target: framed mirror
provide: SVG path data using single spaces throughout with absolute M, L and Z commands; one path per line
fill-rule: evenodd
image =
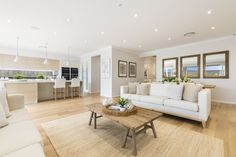
M 162 70 L 163 75 L 163 78 L 168 77 L 166 78 L 178 77 L 178 58 L 176 57 L 177 58 L 173 58 L 163 59 L 162 64 L 163 72 Z
M 180 75 L 183 80 L 184 77 L 193 78 L 200 78 L 200 53 L 199 55 L 195 55 L 187 56 L 180 57 Z
M 220 51 L 222 52 L 207 53 L 203 54 L 203 77 L 206 78 L 229 78 L 229 51 Z

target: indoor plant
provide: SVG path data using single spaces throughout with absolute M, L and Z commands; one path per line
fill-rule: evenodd
M 119 98 L 118 103 L 123 109 L 124 107 L 124 106 L 128 104 L 128 99 L 122 98 L 123 97 Z
M 166 82 L 179 84 L 179 81 L 177 77 L 164 77 L 162 80 L 163 84 L 164 83 Z
M 12 77 L 15 79 L 24 79 L 24 75 L 19 73 L 16 74 Z
M 35 77 L 38 79 L 44 79 L 44 75 L 43 74 L 39 74 Z
M 185 76 L 184 77 L 182 80 L 182 82 L 187 83 L 191 82 L 191 79 L 189 77 Z

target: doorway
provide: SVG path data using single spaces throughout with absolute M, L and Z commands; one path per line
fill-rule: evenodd
M 89 92 L 94 93 L 100 93 L 101 79 L 101 68 L 100 64 L 101 60 L 100 54 L 99 56 L 93 56 L 91 59 L 91 91 Z

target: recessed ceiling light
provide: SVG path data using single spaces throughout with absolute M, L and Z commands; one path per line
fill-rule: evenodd
M 138 45 L 139 48 L 142 48 L 142 45 Z
M 134 15 L 134 18 L 138 18 L 138 14 L 136 12 Z
M 155 28 L 154 31 L 157 32 L 159 31 L 158 28 Z
M 7 23 L 11 23 L 11 20 L 9 19 L 8 18 Z
M 126 40 L 124 38 L 123 43 L 126 43 Z
M 208 14 L 212 14 L 212 10 L 208 10 L 207 13 Z
M 168 39 L 169 41 L 172 40 L 170 36 Z
M 40 30 L 40 27 L 36 26 L 31 26 L 30 28 L 33 30 Z
M 57 32 L 53 32 L 54 35 L 57 35 Z
M 46 48 L 48 47 L 44 45 L 40 45 L 39 48 Z
M 118 7 L 122 7 L 123 5 L 124 4 L 120 3 L 119 2 Z
M 210 28 L 213 30 L 215 30 L 215 27 L 213 26 Z
M 102 32 L 100 32 L 101 35 L 105 35 L 104 34 L 103 30 Z
M 70 22 L 70 19 L 68 18 L 65 20 L 68 22 Z

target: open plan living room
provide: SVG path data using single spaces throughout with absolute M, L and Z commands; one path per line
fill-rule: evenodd
M 152 157 L 236 157 L 236 8 L 236 0 L 63 0 L 1 0 L 0 5 L 0 157 Z

